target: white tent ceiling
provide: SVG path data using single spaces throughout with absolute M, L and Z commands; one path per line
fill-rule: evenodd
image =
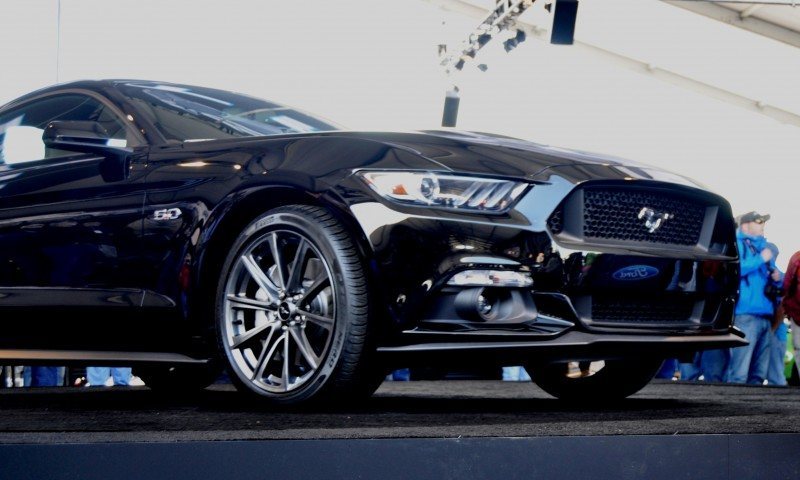
M 662 81 L 730 104 L 773 119 L 785 124 L 800 127 L 800 104 L 786 101 L 784 97 L 776 98 L 772 87 L 768 93 L 753 88 L 742 73 L 733 71 L 728 74 L 705 76 L 680 62 L 660 61 L 659 56 L 645 48 L 638 52 L 634 45 L 643 41 L 631 42 L 631 37 L 626 37 L 624 42 L 608 43 L 604 40 L 616 29 L 629 29 L 625 22 L 646 24 L 655 20 L 653 14 L 659 10 L 660 18 L 667 18 L 669 7 L 654 1 L 640 3 L 651 3 L 652 11 L 641 5 L 625 0 L 594 2 L 583 0 L 579 10 L 574 49 L 589 51 L 596 57 L 623 68 L 645 74 Z M 719 2 L 695 0 L 672 0 L 663 2 L 733 25 L 746 24 L 746 28 L 768 38 L 779 40 L 793 47 L 800 47 L 800 6 L 794 8 L 785 2 L 793 0 L 773 0 L 768 4 L 755 4 L 751 2 Z M 432 4 L 482 21 L 498 0 L 424 0 Z M 552 16 L 544 13 L 544 8 L 529 8 L 517 22 L 517 27 L 526 28 L 529 37 L 548 42 Z M 669 35 L 678 36 L 669 41 L 678 52 L 692 43 L 686 30 L 677 34 L 672 29 L 658 29 Z M 755 17 L 758 14 L 779 18 L 786 25 L 793 24 L 788 14 L 795 15 L 794 20 L 797 32 Z M 693 41 L 708 42 L 708 37 L 698 38 Z M 537 0 L 534 5 L 540 7 L 546 2 Z M 694 52 L 684 52 L 686 57 L 693 57 Z M 740 55 L 743 60 L 749 56 L 744 52 Z M 596 35 L 599 25 L 603 33 Z M 739 8 L 741 12 L 728 7 Z

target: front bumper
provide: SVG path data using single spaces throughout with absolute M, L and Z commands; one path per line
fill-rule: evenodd
M 549 185 L 537 185 L 505 215 L 461 214 L 425 209 L 390 206 L 368 194 L 349 197 L 350 210 L 370 244 L 373 284 L 388 307 L 389 326 L 380 351 L 386 358 L 437 356 L 488 358 L 547 356 L 607 358 L 619 353 L 670 356 L 704 349 L 737 346 L 745 343 L 731 328 L 738 286 L 738 260 L 735 249 L 694 247 L 660 248 L 655 244 L 606 241 L 594 244 L 576 236 L 553 231 L 548 219 L 586 185 L 565 188 L 565 182 L 554 182 Z M 732 221 L 727 203 L 699 190 L 695 196 L 707 213 L 700 240 L 726 246 Z M 465 287 L 447 284 L 456 273 L 469 270 L 513 270 L 532 277 L 531 287 Z M 494 298 L 499 314 L 480 316 L 464 308 L 465 299 Z M 604 181 L 585 184 L 615 188 L 631 188 L 628 184 Z M 683 187 L 677 194 L 692 201 L 695 191 Z M 664 191 L 669 185 L 650 183 L 635 189 L 657 186 Z

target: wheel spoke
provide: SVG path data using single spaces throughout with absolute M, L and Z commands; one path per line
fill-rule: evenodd
M 305 240 L 301 238 L 297 248 L 291 271 L 288 278 L 286 286 L 287 290 L 296 290 L 300 285 L 302 281 L 309 250 L 309 245 Z
M 319 358 L 314 351 L 308 340 L 303 329 L 296 327 L 290 329 L 289 332 L 294 339 L 300 352 L 313 371 L 319 367 Z
M 305 320 L 315 324 L 327 330 L 332 330 L 334 323 L 334 319 L 326 317 L 310 312 L 304 310 L 298 309 L 296 312 L 305 317 Z
M 283 381 L 284 391 L 289 391 L 289 336 L 285 331 L 284 333 L 284 338 L 283 365 L 283 369 L 282 373 Z
M 273 232 L 270 236 L 268 241 L 270 248 L 276 267 L 280 284 L 278 288 L 285 290 L 287 289 L 287 285 L 286 280 L 287 276 L 286 271 L 286 266 L 280 253 L 280 248 L 278 242 L 277 232 Z
M 277 310 L 277 304 L 249 298 L 228 293 L 227 298 L 231 305 L 231 308 L 238 309 L 245 309 L 261 311 L 272 310 Z
M 274 357 L 276 351 L 281 342 L 280 341 L 281 337 L 270 346 L 270 343 L 274 334 L 277 330 L 277 328 L 272 328 L 265 342 L 261 353 L 254 368 L 252 378 L 250 379 L 255 380 L 262 377 L 267 364 L 268 364 L 270 359 Z
M 306 302 L 310 302 L 312 300 L 326 287 L 330 285 L 330 280 L 326 274 L 325 276 L 318 279 L 304 292 L 302 297 L 296 302 L 299 306 L 305 306 Z
M 268 294 L 272 302 L 274 303 L 278 301 L 278 288 L 259 266 L 252 254 L 247 254 L 240 257 L 240 260 L 258 286 Z
M 237 349 L 242 347 L 246 343 L 255 339 L 267 329 L 273 328 L 280 323 L 276 321 L 270 321 L 272 322 L 265 323 L 255 327 L 233 338 L 233 343 L 231 346 L 232 349 Z

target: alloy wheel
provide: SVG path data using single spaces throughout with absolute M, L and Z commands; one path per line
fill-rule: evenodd
M 250 243 L 242 250 L 229 272 L 224 291 L 223 345 L 237 375 L 263 393 L 277 395 L 294 391 L 309 383 L 321 366 L 329 350 L 335 327 L 336 297 L 330 267 L 313 242 L 298 231 L 277 229 L 266 232 Z

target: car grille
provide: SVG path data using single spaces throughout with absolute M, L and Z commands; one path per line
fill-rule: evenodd
M 593 324 L 606 323 L 616 324 L 620 323 L 644 326 L 655 324 L 680 325 L 690 322 L 693 312 L 695 302 L 691 299 L 679 299 L 675 298 L 639 300 L 628 298 L 600 297 L 592 298 L 592 305 L 591 320 Z
M 667 195 L 640 191 L 592 190 L 584 191 L 584 235 L 588 238 L 594 238 L 685 245 L 694 245 L 698 243 L 704 219 L 705 208 L 691 201 L 671 197 Z M 643 220 L 638 217 L 640 212 L 645 207 L 661 212 L 675 215 L 652 234 L 643 224 Z
M 593 241 L 628 243 L 633 242 L 652 243 L 666 245 L 693 246 L 698 244 L 706 215 L 706 205 L 702 202 L 665 192 L 618 188 L 587 188 L 583 190 L 582 224 L 577 227 L 582 230 L 577 232 L 571 227 L 572 234 L 582 234 L 583 240 L 589 243 Z M 557 209 L 548 219 L 548 227 L 555 236 L 561 234 L 573 219 L 565 218 L 564 206 Z M 638 217 L 644 208 L 652 210 L 658 214 L 669 214 L 673 216 L 662 223 L 652 234 L 645 224 L 646 220 Z

